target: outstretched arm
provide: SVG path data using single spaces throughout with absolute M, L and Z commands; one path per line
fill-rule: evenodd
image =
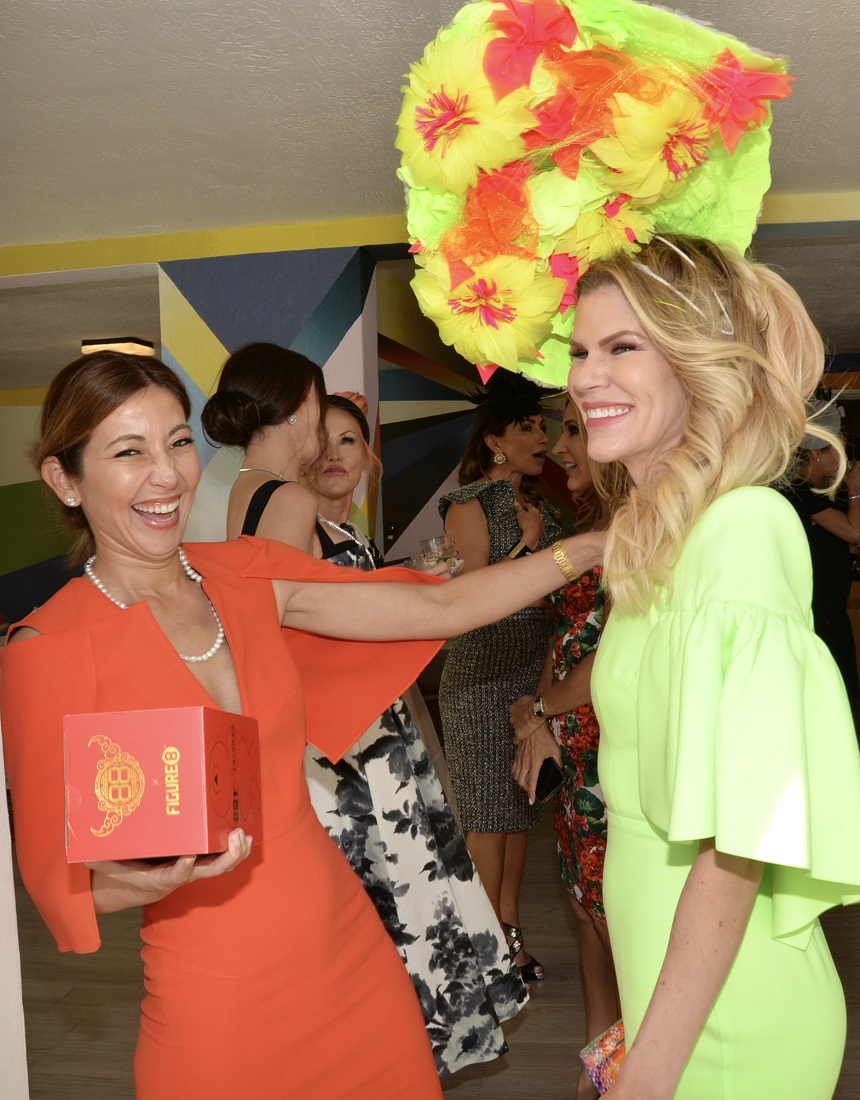
M 744 935 L 762 875 L 763 863 L 718 852 L 712 839 L 700 843 L 700 851 L 690 871 L 676 910 L 665 959 L 641 1026 L 617 1080 L 607 1095 L 614 1100 L 666 1100 L 673 1096 L 680 1075 L 731 968 Z
M 328 636 L 356 640 L 395 640 L 449 638 L 496 621 L 532 603 L 561 585 L 565 579 L 552 552 L 548 550 L 516 561 L 504 561 L 449 582 L 436 584 L 364 583 L 339 586 L 335 595 L 328 584 L 273 581 L 284 626 Z M 561 544 L 572 570 L 579 573 L 593 566 L 602 556 L 604 534 L 591 532 L 568 539 Z

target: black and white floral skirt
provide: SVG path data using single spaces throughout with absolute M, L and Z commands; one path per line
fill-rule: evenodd
M 404 961 L 420 1001 L 439 1074 L 450 1074 L 472 1063 L 491 1060 L 508 1050 L 499 1022 L 512 1018 L 527 1001 L 525 988 L 513 963 L 504 937 L 408 707 L 401 698 L 379 718 L 339 763 L 334 764 L 310 746 L 305 761 L 312 802 L 321 822 L 345 854 L 367 890 Z

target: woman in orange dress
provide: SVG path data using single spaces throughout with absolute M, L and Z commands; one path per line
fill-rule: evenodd
M 514 1016 L 527 999 L 524 987 L 437 776 L 405 701 L 397 699 L 360 734 L 336 764 L 325 747 L 309 746 L 305 759 L 305 774 L 314 811 L 359 878 L 403 960 L 419 1002 L 440 1076 L 508 1051 L 500 1022 Z M 242 449 L 244 457 L 227 505 L 227 536 L 252 535 L 280 541 L 337 564 L 370 571 L 384 563 L 376 547 L 348 520 L 354 492 L 367 468 L 382 469 L 369 446 L 370 428 L 362 409 L 341 395 L 325 395 L 322 369 L 300 354 L 267 342 L 254 342 L 232 352 L 200 417 L 208 440 Z M 312 388 L 325 405 L 325 444 L 301 430 L 300 414 Z M 300 483 L 306 472 L 309 488 Z
M 190 427 L 188 398 L 178 379 L 157 360 L 101 352 L 70 363 L 48 390 L 36 458 L 43 477 L 81 533 L 87 575 L 76 579 L 13 630 L 2 654 L 0 701 L 22 876 L 61 950 L 94 951 L 99 945 L 98 915 L 141 905 L 145 996 L 134 1068 L 139 1098 L 249 1095 L 257 1100 L 440 1097 L 438 1079 L 417 1002 L 396 951 L 350 868 L 320 826 L 310 806 L 302 768 L 307 729 L 336 759 L 413 677 L 439 645 L 413 639 L 463 632 L 533 600 L 558 583 L 558 560 L 581 571 L 598 558 L 601 540 L 585 536 L 506 569 L 504 583 L 477 574 L 450 586 L 407 571 L 367 575 L 326 565 L 284 545 L 246 537 L 222 544 L 180 545 L 200 471 Z M 142 862 L 66 864 L 64 846 L 62 720 L 64 714 L 213 704 L 258 719 L 265 829 L 255 842 L 236 829 L 222 855 L 150 865 Z M 320 405 L 311 397 L 297 417 L 297 429 L 318 433 Z

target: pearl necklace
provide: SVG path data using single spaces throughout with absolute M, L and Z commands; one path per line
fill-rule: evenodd
M 207 661 L 213 657 L 221 647 L 225 640 L 225 631 L 217 611 L 208 596 L 204 591 L 218 629 L 215 642 L 204 654 L 197 656 L 187 656 L 180 654 L 181 659 L 188 663 L 198 663 Z M 129 605 L 120 601 L 111 594 L 95 573 L 93 566 L 97 556 L 93 555 L 85 564 L 84 571 L 88 578 L 100 592 L 121 609 L 127 609 Z M 180 547 L 179 552 L 180 562 L 185 573 L 194 582 L 202 584 L 203 576 L 192 567 L 185 556 L 184 550 Z
M 266 472 L 282 482 L 289 480 L 285 478 L 280 474 L 268 468 L 254 467 L 239 468 L 239 473 L 250 472 Z

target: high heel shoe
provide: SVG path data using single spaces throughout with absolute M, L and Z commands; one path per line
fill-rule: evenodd
M 522 978 L 527 984 L 542 980 L 545 975 L 544 966 L 529 954 L 529 961 L 521 965 L 517 964 L 517 968 Z M 503 928 L 509 940 L 509 944 L 513 960 L 524 950 L 524 943 L 522 929 L 516 926 L 508 924 L 503 924 Z

